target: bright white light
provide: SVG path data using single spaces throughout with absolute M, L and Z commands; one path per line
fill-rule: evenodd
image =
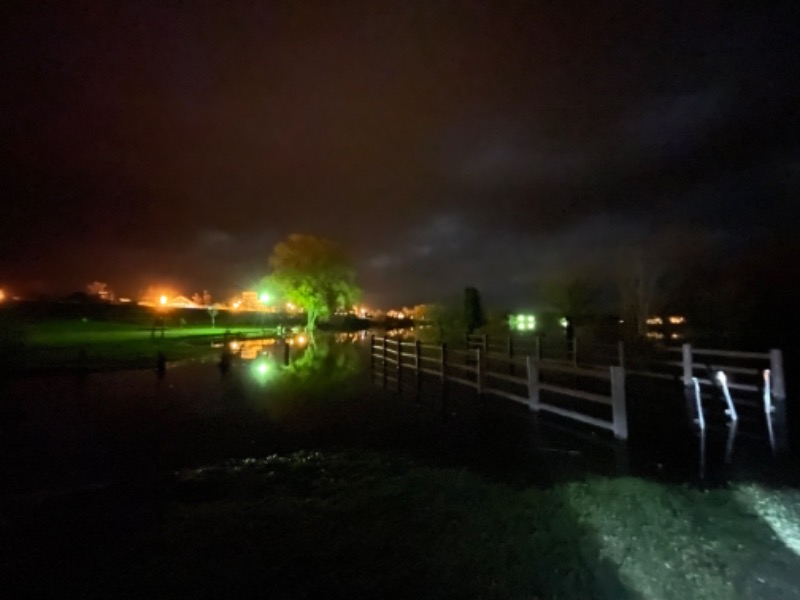
M 716 378 L 719 382 L 719 383 L 723 385 L 726 383 L 727 379 L 726 374 L 722 371 L 718 371 L 716 374 Z
M 166 305 L 168 299 L 166 295 L 161 295 L 159 300 L 161 305 Z
M 239 346 L 238 342 L 234 341 L 230 343 L 230 346 L 232 350 L 236 350 L 240 347 Z

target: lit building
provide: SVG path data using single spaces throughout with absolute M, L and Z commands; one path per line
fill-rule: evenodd
M 651 316 L 646 319 L 647 328 L 646 337 L 651 340 L 676 342 L 685 339 L 687 322 L 685 317 L 681 315 L 658 316 Z

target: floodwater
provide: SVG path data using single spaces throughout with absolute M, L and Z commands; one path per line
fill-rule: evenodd
M 0 535 L 0 570 L 12 597 L 49 597 L 56 589 L 90 597 L 227 597 L 234 588 L 238 597 L 262 597 L 265 588 L 282 597 L 465 597 L 453 591 L 451 582 L 462 582 L 473 597 L 800 598 L 797 568 L 800 545 L 796 492 L 749 483 L 768 474 L 784 477 L 763 439 L 729 435 L 724 423 L 713 424 L 703 445 L 689 423 L 681 390 L 658 397 L 643 388 L 630 398 L 631 440 L 616 443 L 610 435 L 530 412 L 523 406 L 429 378 L 417 381 L 411 372 L 386 385 L 371 372 L 367 340 L 349 336 L 294 341 L 290 346 L 268 340 L 236 349 L 237 353 L 147 370 L 29 378 L 3 382 L 0 392 Z M 431 560 L 430 550 L 438 544 L 451 567 L 422 580 L 407 575 Z M 506 556 L 499 571 L 485 570 L 473 557 Z M 492 593 L 497 582 L 525 588 L 523 594 Z M 749 484 L 707 490 L 708 486 L 742 476 Z M 556 574 L 529 588 L 522 584 L 538 572 Z M 644 479 L 696 483 L 699 487 L 665 485 Z M 396 585 L 400 578 L 414 583 L 412 594 Z M 536 555 L 524 570 L 514 561 Z M 590 474 L 634 475 L 620 478 L 585 477 Z M 365 568 L 347 571 L 361 556 Z M 573 593 L 578 581 L 585 581 L 584 593 Z
M 673 481 L 718 482 L 735 476 L 738 471 L 772 473 L 774 464 L 765 439 L 748 437 L 721 424 L 713 426 L 702 439 L 690 424 L 680 391 L 665 399 L 639 398 L 630 403 L 631 438 L 628 443 L 615 442 L 607 432 L 596 432 L 560 419 L 533 415 L 524 407 L 492 396 L 481 398 L 456 384 L 443 387 L 434 379 L 418 383 L 412 378 L 384 387 L 369 371 L 368 342 L 362 333 L 318 338 L 313 348 L 302 338 L 289 347 L 269 340 L 249 344 L 222 369 L 217 352 L 204 359 L 169 365 L 165 371 L 147 370 L 29 378 L 5 382 L 1 390 L 0 473 L 6 493 L 91 484 L 204 465 L 228 458 L 239 458 L 304 449 L 362 448 L 421 458 L 431 463 L 471 468 L 490 476 L 521 483 L 546 483 L 591 473 L 639 475 Z

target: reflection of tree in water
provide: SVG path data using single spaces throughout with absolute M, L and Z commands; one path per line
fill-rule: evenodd
M 289 365 L 282 368 L 280 374 L 268 387 L 265 407 L 272 418 L 294 429 L 309 430 L 341 421 L 342 411 L 347 411 L 348 402 L 355 397 L 357 376 L 359 371 L 358 349 L 350 344 L 336 344 L 331 337 L 316 335 L 302 352 L 293 355 Z
M 313 385 L 330 386 L 334 384 L 341 384 L 353 378 L 358 373 L 358 357 L 356 348 L 352 345 L 337 344 L 328 336 L 315 335 L 311 339 L 308 345 L 299 357 L 293 358 L 285 370 L 283 381 L 287 385 L 309 384 Z

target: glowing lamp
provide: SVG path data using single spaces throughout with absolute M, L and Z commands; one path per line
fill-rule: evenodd
M 259 299 L 261 303 L 265 304 L 269 302 L 270 298 L 270 297 L 268 293 L 265 292 L 260 294 Z
M 159 301 L 162 306 L 167 304 L 168 299 L 166 295 L 161 295 Z

